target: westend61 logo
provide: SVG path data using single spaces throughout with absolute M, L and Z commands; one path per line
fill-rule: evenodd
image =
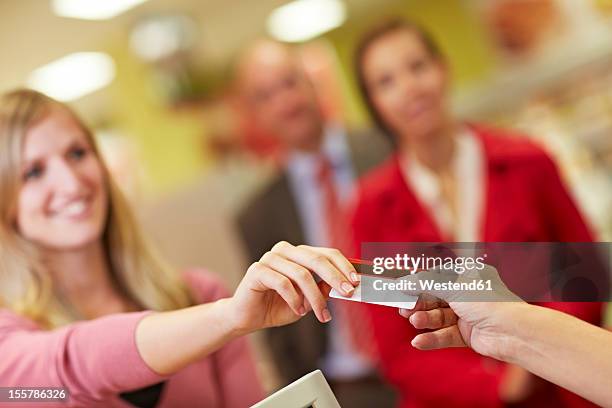
M 413 256 L 405 254 L 397 254 L 393 257 L 375 257 L 373 260 L 373 273 L 380 275 L 386 271 L 399 270 L 403 270 L 407 271 L 411 274 L 424 270 L 435 270 L 453 271 L 459 274 L 463 274 L 466 270 L 475 270 L 482 271 L 485 267 L 485 261 L 487 254 L 478 257 L 460 256 L 450 257 L 452 256 L 426 256 L 424 253 L 419 256 Z

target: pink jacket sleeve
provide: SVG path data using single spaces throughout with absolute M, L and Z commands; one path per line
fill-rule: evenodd
M 258 377 L 247 338 L 243 337 L 234 340 L 223 347 L 211 356 L 217 373 L 217 380 L 225 407 L 243 407 L 250 406 L 263 399 L 265 396 Z M 183 274 L 193 291 L 194 295 L 199 303 L 206 303 L 230 296 L 225 287 L 218 278 L 201 270 L 191 270 Z
M 135 331 L 139 321 L 150 312 L 140 312 L 109 315 L 98 319 L 74 323 L 54 330 L 43 330 L 32 321 L 0 308 L 0 387 L 66 387 L 69 393 L 68 406 L 85 406 L 111 398 L 120 393 L 146 387 L 167 379 L 152 371 L 140 356 L 135 341 Z M 226 407 L 250 406 L 263 398 L 263 392 L 256 374 L 255 366 L 246 339 L 240 338 L 229 343 L 209 357 L 213 360 L 219 389 Z M 191 271 L 184 275 L 193 292 L 196 301 L 200 303 L 210 302 L 228 296 L 227 292 L 216 278 L 200 271 Z
M 134 334 L 137 324 L 149 312 L 141 312 L 111 315 L 94 320 L 76 323 L 54 330 L 41 330 L 31 321 L 4 310 L 0 310 L 0 385 L 7 387 L 66 387 L 70 393 L 69 405 L 86 405 L 88 401 L 103 400 L 118 393 L 144 387 L 163 380 L 161 376 L 152 371 L 142 359 L 136 347 Z

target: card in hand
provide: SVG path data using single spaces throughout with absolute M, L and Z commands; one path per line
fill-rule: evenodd
M 352 296 L 348 297 L 343 295 L 333 288 L 331 290 L 329 296 L 332 298 L 367 303 L 391 307 L 406 309 L 412 309 L 416 305 L 417 297 L 408 297 L 414 301 L 376 301 L 364 300 L 362 297 L 362 284 L 360 284 L 356 287 Z M 386 280 L 390 280 L 390 278 L 381 277 L 372 273 L 372 266 L 371 262 L 349 258 L 350 261 L 361 276 L 363 282 L 364 275 L 370 279 L 375 276 L 376 276 L 376 279 Z

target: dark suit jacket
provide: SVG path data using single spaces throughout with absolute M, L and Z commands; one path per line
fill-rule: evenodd
M 290 187 L 287 172 L 284 170 L 250 201 L 238 217 L 238 226 L 251 262 L 257 261 L 278 242 L 284 240 L 296 245 L 304 243 L 304 232 L 293 195 Z M 317 364 L 325 352 L 327 339 L 325 327 L 317 321 L 312 313 L 293 324 L 285 327 L 269 329 L 267 332 L 270 349 L 280 374 L 286 383 L 293 381 L 318 368 Z M 351 153 L 354 172 L 357 177 L 384 160 L 390 151 L 390 146 L 381 134 L 370 132 L 355 132 L 347 134 L 347 140 Z

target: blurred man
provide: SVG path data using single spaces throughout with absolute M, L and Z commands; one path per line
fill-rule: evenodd
M 292 243 L 338 247 L 347 242 L 346 231 L 342 224 L 344 208 L 351 195 L 355 180 L 364 172 L 384 159 L 390 149 L 382 137 L 372 133 L 347 133 L 342 127 L 324 122 L 312 85 L 307 78 L 297 55 L 288 47 L 275 42 L 262 40 L 251 46 L 241 57 L 236 67 L 236 86 L 244 107 L 265 131 L 278 137 L 288 152 L 286 160 L 280 172 L 245 208 L 237 221 L 251 261 L 258 260 L 276 241 L 285 240 Z M 355 344 L 347 313 L 334 303 L 330 302 L 334 318 L 328 325 L 322 325 L 313 318 L 304 318 L 294 325 L 269 330 L 268 337 L 273 357 L 284 382 L 288 383 L 313 370 L 322 368 L 343 407 L 384 407 L 393 405 L 393 394 L 378 380 L 371 362 Z

